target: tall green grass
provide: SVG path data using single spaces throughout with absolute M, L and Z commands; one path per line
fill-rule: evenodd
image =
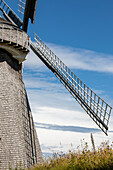
M 53 154 L 53 156 L 52 158 L 44 159 L 42 162 L 42 164 L 37 164 L 28 169 L 18 168 L 14 169 L 17 170 L 113 170 L 113 141 L 110 145 L 109 142 L 110 141 L 102 142 L 99 148 L 97 149 L 96 149 L 92 133 L 91 136 L 92 149 L 90 150 L 89 151 L 88 143 L 83 140 L 81 140 L 81 145 L 82 149 L 78 147 L 76 148 L 79 150 L 75 151 L 73 150 L 72 152 L 71 150 L 66 154 L 62 153 L 58 154 L 58 153 Z M 9 170 L 12 170 L 10 167 Z
M 66 170 L 78 170 L 82 169 L 86 170 L 95 169 L 101 169 L 105 170 L 109 169 L 113 170 L 113 141 L 110 145 L 108 142 L 103 142 L 99 148 L 96 151 L 93 137 L 91 134 L 92 150 L 90 150 L 89 151 L 87 142 L 84 142 L 84 146 L 81 152 L 78 148 L 78 151 L 68 151 L 70 152 L 66 154 L 60 153 L 62 154 L 54 154 L 53 158 L 49 158 L 48 160 L 44 160 L 42 164 L 43 165 L 38 165 L 38 164 L 33 167 L 32 166 L 29 170 Z

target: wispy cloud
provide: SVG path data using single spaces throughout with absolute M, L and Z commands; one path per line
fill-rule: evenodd
M 39 123 L 35 122 L 36 128 L 40 128 L 50 130 L 65 131 L 73 132 L 88 133 L 93 133 L 100 132 L 100 130 L 95 128 L 89 128 L 77 126 L 65 126 L 53 124 L 41 123 Z
M 48 152 L 50 147 L 55 151 L 61 151 L 61 149 L 65 151 L 70 148 L 70 144 L 74 142 L 74 146 L 76 146 L 80 143 L 80 139 L 85 137 L 88 138 L 89 134 L 94 129 L 98 129 L 95 132 L 97 143 L 101 141 L 107 137 L 99 129 L 97 126 L 90 118 L 81 108 L 79 105 L 63 86 L 46 67 L 35 54 L 31 51 L 32 52 L 28 55 L 28 59 L 25 61 L 24 68 L 24 79 L 30 101 L 31 107 L 33 112 L 34 122 L 40 122 L 37 126 L 37 130 L 40 141 L 43 151 Z M 53 44 L 48 44 L 48 45 L 66 65 L 72 69 L 72 70 L 77 69 L 89 71 L 104 72 L 109 73 L 113 73 L 113 56 L 99 53 L 92 51 L 61 46 Z M 110 97 L 105 95 L 104 89 L 93 89 L 96 93 L 107 99 Z M 112 122 L 110 122 L 110 132 L 113 128 Z M 60 148 L 59 142 L 63 143 L 63 148 Z M 112 136 L 113 132 L 109 135 Z M 73 131 L 79 131 L 74 133 Z
M 41 145 L 42 151 L 48 153 L 62 152 L 67 152 L 71 149 L 72 150 L 77 150 L 77 146 L 81 146 L 82 143 L 81 142 L 84 137 L 84 143 L 83 147 L 78 148 L 82 150 L 85 145 L 85 142 L 87 142 L 90 150 L 92 147 L 90 135 L 90 133 L 72 132 L 71 131 L 49 130 L 41 128 L 37 128 L 37 132 L 39 136 L 39 138 Z M 101 132 L 96 132 L 98 133 L 93 133 L 93 135 L 95 143 L 96 148 L 98 148 L 100 146 L 101 142 L 107 141 L 108 139 L 111 144 L 113 137 L 113 133 L 109 133 L 109 135 L 106 139 L 106 136 Z
M 51 50 L 52 49 L 55 54 L 69 67 L 74 69 L 89 70 L 89 71 L 104 72 L 113 73 L 113 55 L 106 54 L 102 53 L 99 53 L 94 51 L 82 49 L 67 47 L 54 44 L 48 43 L 47 44 Z M 29 55 L 28 54 L 29 61 L 28 59 L 25 63 L 25 67 L 27 68 L 31 67 L 31 69 L 39 67 L 43 67 L 43 63 L 40 61 L 39 60 L 37 56 L 31 51 Z

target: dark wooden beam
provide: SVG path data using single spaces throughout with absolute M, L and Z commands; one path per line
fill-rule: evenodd
M 31 23 L 34 24 L 35 17 L 36 13 L 37 4 L 38 0 L 26 0 L 25 8 L 24 13 L 23 28 L 22 28 L 26 33 L 27 31 L 29 19 L 30 18 L 31 19 Z

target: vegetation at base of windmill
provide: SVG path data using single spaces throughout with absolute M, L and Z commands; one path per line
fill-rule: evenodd
M 54 154 L 53 158 L 49 158 L 49 159 L 44 161 L 42 165 L 34 165 L 36 166 L 29 169 L 30 170 L 49 170 L 47 169 L 54 170 L 64 170 L 89 169 L 113 169 L 113 141 L 111 145 L 110 146 L 108 141 L 101 143 L 99 149 L 94 151 L 94 147 L 91 152 L 88 148 L 88 145 L 86 141 L 85 143 L 83 139 L 82 141 L 82 145 L 81 143 L 82 147 L 84 142 L 84 146 L 81 152 L 79 149 L 77 152 L 71 152 L 70 150 L 68 154 L 62 154 L 64 153 L 58 154 Z M 94 146 L 94 142 L 93 145 Z

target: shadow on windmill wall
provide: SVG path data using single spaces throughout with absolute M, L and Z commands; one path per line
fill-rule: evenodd
M 5 50 L 0 48 L 0 62 L 7 62 L 11 67 L 12 68 L 17 71 L 21 71 L 22 69 L 22 64 L 19 64 L 19 63 L 16 59 L 12 57 L 12 55 Z M 4 56 L 4 54 L 5 54 L 5 55 Z
M 33 119 L 30 106 L 29 103 L 26 91 L 25 92 L 26 101 L 27 107 L 27 115 L 28 113 L 27 118 L 28 122 L 24 122 L 30 125 L 27 127 L 27 130 L 25 126 L 25 132 L 24 136 L 25 134 L 26 138 L 29 133 L 29 139 L 28 139 L 26 144 L 30 145 L 28 146 L 31 147 L 31 152 L 33 153 L 30 153 L 27 149 L 28 153 L 28 161 L 27 159 L 28 163 L 29 163 L 29 160 L 32 161 L 30 160 L 32 157 L 33 164 L 39 163 L 40 162 L 41 164 L 42 158 L 42 154 L 39 143 L 36 132 Z M 28 166 L 29 168 L 30 164 Z

